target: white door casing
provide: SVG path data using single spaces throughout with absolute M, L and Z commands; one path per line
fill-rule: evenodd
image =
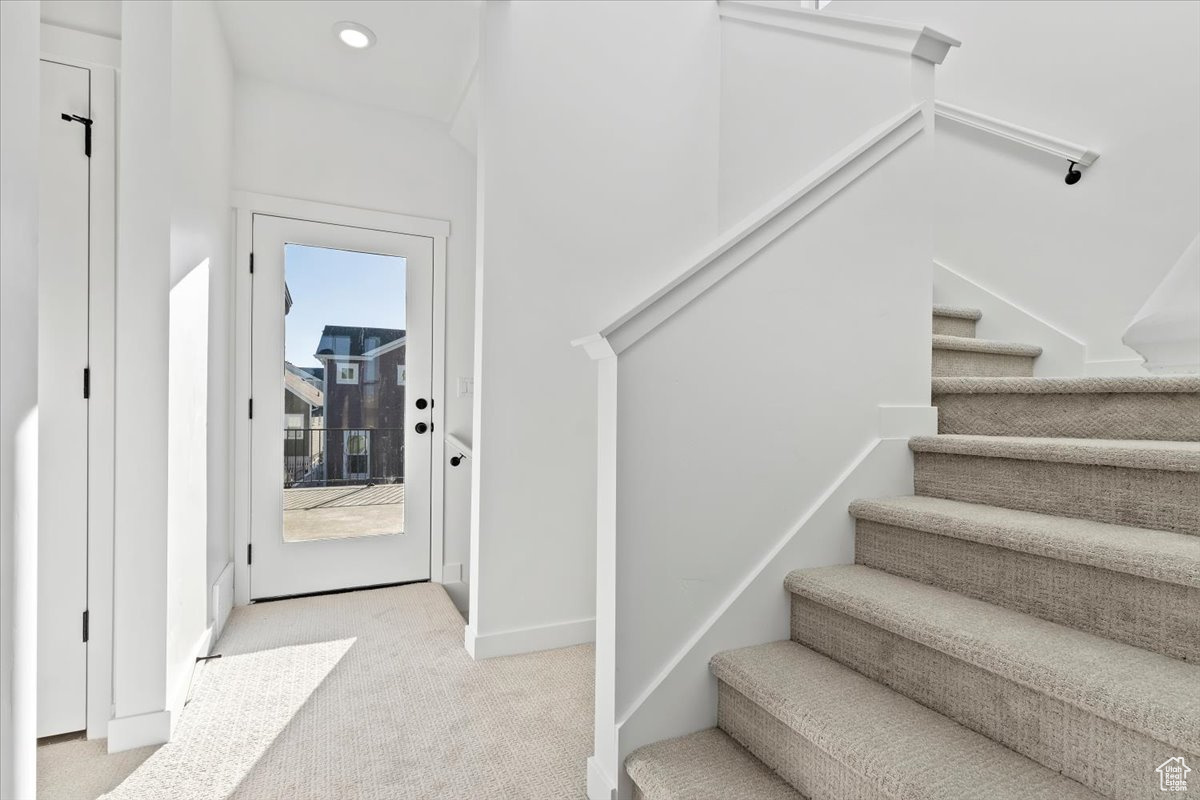
M 87 726 L 87 645 L 84 640 L 84 614 L 88 607 L 88 402 L 84 396 L 84 370 L 89 366 L 89 279 L 90 165 L 84 149 L 88 130 L 82 122 L 62 119 L 63 114 L 91 119 L 90 72 L 86 69 L 43 60 L 41 64 L 39 318 L 37 344 L 39 351 L 38 667 L 37 736 L 41 737 L 81 730 Z M 5 380 L 19 380 L 21 376 L 6 376 Z
M 250 465 L 248 574 L 250 599 L 264 598 L 430 579 L 432 429 L 418 434 L 416 423 L 432 424 L 431 409 L 417 409 L 417 398 L 433 399 L 434 238 L 256 213 L 251 216 L 254 269 L 251 293 L 251 357 L 250 384 L 254 415 L 249 424 Z M 404 424 L 405 476 L 404 533 L 286 542 L 283 538 L 283 464 L 284 394 L 282 376 L 284 353 L 284 245 L 297 244 L 348 251 L 400 256 L 406 259 L 406 387 Z

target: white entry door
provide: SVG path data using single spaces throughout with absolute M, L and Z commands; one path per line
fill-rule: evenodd
M 430 579 L 430 506 L 432 447 L 433 239 L 255 213 L 252 234 L 251 472 L 250 595 L 257 599 Z
M 38 468 L 38 653 L 37 735 L 41 737 L 82 730 L 86 727 L 88 543 L 88 405 L 85 395 L 85 376 L 89 355 L 89 158 L 84 151 L 91 135 L 84 120 L 90 120 L 90 70 L 47 61 L 41 62 L 39 311 L 38 332 L 39 461 Z

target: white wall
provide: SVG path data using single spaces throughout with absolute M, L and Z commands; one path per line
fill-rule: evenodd
M 451 223 L 447 248 L 446 385 L 442 394 L 447 431 L 470 439 L 472 395 L 457 395 L 457 379 L 472 377 L 475 249 L 475 159 L 451 138 L 446 125 L 385 108 L 365 106 L 252 79 L 238 78 L 236 88 L 233 182 L 236 189 L 445 220 Z M 468 530 L 461 525 L 446 530 L 445 554 L 448 562 L 466 552 Z M 468 498 L 450 495 L 457 483 L 448 482 L 446 503 L 465 506 Z
M 172 204 L 171 208 L 169 452 L 168 491 L 168 703 L 173 710 L 180 710 L 197 653 L 216 609 L 210 609 L 211 588 L 232 559 L 231 493 L 229 484 L 232 339 L 232 215 L 229 200 L 233 133 L 233 68 L 213 3 L 175 0 L 172 32 L 171 117 Z
M 1196 233 L 1200 197 L 1200 4 L 1192 2 L 1085 3 L 1054 0 L 1039 2 L 940 2 L 936 0 L 834 0 L 827 11 L 908 20 L 942 29 L 964 41 L 939 74 L 938 99 L 1092 147 L 1102 155 L 1074 187 L 1062 183 L 1067 165 L 1061 160 L 946 122 L 938 124 L 937 258 L 953 270 L 1016 303 L 1086 344 L 1089 362 L 1140 358 L 1119 341 L 1126 326 Z M 1096 373 L 1130 368 L 1130 363 L 1091 363 L 1089 370 Z
M 125 3 L 122 9 L 122 65 L 118 216 L 116 482 L 116 539 L 114 617 L 114 721 L 109 730 L 109 750 L 166 740 L 182 706 L 195 657 L 208 643 L 210 588 L 230 559 L 228 460 L 229 432 L 228 375 L 231 313 L 229 176 L 232 133 L 232 69 L 212 2 L 176 2 L 168 4 Z
M 855 141 L 872 141 L 872 132 L 933 96 L 933 66 L 908 54 L 722 20 L 722 207 L 736 217 L 812 176 L 882 160 L 850 183 L 729 275 L 617 356 L 615 507 L 615 696 L 610 725 L 618 728 L 615 765 L 641 744 L 715 724 L 715 688 L 706 663 L 718 650 L 787 637 L 788 608 L 780 577 L 786 569 L 848 562 L 853 554 L 852 524 L 844 512 L 825 506 L 818 525 L 803 525 L 844 478 L 864 493 L 894 493 L 907 477 L 904 448 L 893 448 L 884 461 L 899 473 L 876 468 L 847 475 L 881 437 L 880 406 L 928 407 L 932 239 L 929 195 L 924 182 L 932 162 L 931 109 L 908 121 L 884 154 L 853 156 Z M 835 87 L 805 79 L 831 60 L 839 65 Z M 603 760 L 601 712 L 598 707 L 597 758 Z M 914 419 L 933 419 L 928 408 L 912 412 Z M 744 603 L 733 625 L 723 616 Z M 775 557 L 786 542 L 786 559 Z
M 1191 243 L 1155 290 L 1131 323 L 1123 337 L 1123 341 L 1146 358 L 1145 368 L 1154 373 L 1200 373 L 1200 295 L 1200 234 Z
M 167 549 L 167 706 L 174 713 L 181 711 L 195 662 L 208 622 L 205 546 L 209 519 L 206 504 L 209 488 L 206 452 L 209 424 L 207 411 L 209 391 L 209 345 L 208 328 L 210 263 L 207 259 L 180 279 L 170 290 L 168 411 L 169 415 L 168 451 Z
M 38 41 L 39 4 L 32 0 L 0 2 L 0 369 L 7 377 L 0 382 L 0 797 L 27 800 L 35 797 L 36 773 L 37 422 L 38 350 L 30 339 L 37 330 L 38 264 L 38 147 L 40 84 Z
M 708 3 L 511 2 L 486 6 L 480 74 L 481 268 L 476 315 L 478 354 L 473 510 L 472 611 L 467 643 L 480 655 L 565 644 L 590 638 L 595 606 L 595 369 L 568 342 L 593 330 L 663 281 L 684 255 L 715 234 L 719 46 L 715 5 Z
M 118 246 L 116 306 L 115 489 L 113 701 L 115 718 L 109 727 L 109 747 L 115 749 L 166 740 L 171 719 L 166 711 L 167 447 L 168 297 L 171 255 L 171 180 L 171 130 L 172 4 L 127 1 L 123 4 L 118 159 Z
M 186 492 L 171 492 L 186 503 L 178 522 L 191 530 L 179 541 L 206 543 L 201 558 L 179 561 L 182 572 L 172 570 L 172 576 L 188 583 L 188 595 L 193 602 L 196 591 L 203 591 L 206 613 L 197 632 L 195 619 L 186 632 L 187 646 L 193 646 L 215 609 L 209 609 L 210 588 L 233 558 L 233 531 L 229 479 L 230 415 L 233 403 L 229 364 L 233 362 L 233 227 L 229 193 L 233 154 L 233 68 L 213 2 L 175 2 L 172 50 L 172 218 L 170 222 L 170 284 L 173 288 L 204 264 L 209 296 L 196 298 L 196 303 L 203 302 L 206 321 L 206 365 L 187 364 L 205 378 L 205 395 L 193 398 L 205 408 L 179 411 L 186 416 L 205 415 L 207 447 L 187 446 L 192 468 L 198 467 L 205 479 Z
M 848 47 L 845 42 L 808 37 L 787 30 L 767 28 L 728 18 L 721 24 L 721 73 L 720 214 L 722 228 L 729 228 L 796 180 L 807 169 L 836 152 L 866 129 L 910 106 L 908 55 L 862 47 Z

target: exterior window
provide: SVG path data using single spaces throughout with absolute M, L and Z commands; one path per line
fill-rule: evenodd
M 338 362 L 336 366 L 337 384 L 358 384 L 358 363 Z
M 285 414 L 285 427 L 289 429 L 301 429 L 305 427 L 305 414 Z
M 397 365 L 397 386 L 406 386 L 406 365 L 402 364 Z

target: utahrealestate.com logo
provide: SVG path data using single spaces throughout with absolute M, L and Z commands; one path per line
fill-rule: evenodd
M 1155 769 L 1159 776 L 1161 790 L 1167 792 L 1186 792 L 1188 788 L 1187 776 L 1192 770 L 1186 764 L 1182 755 L 1168 759 Z

